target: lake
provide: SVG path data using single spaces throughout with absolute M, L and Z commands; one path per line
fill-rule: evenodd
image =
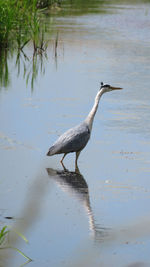
M 16 61 L 17 52 L 8 58 L 9 76 L 9 84 L 0 87 L 0 159 L 1 165 L 0 188 L 0 217 L 1 225 L 8 225 L 20 232 L 29 240 L 28 244 L 14 233 L 10 238 L 12 246 L 19 249 L 33 260 L 28 266 L 44 267 L 107 266 L 115 267 L 150 266 L 149 250 L 150 242 L 150 108 L 150 87 L 149 83 L 150 71 L 150 1 L 100 1 L 83 1 L 65 1 L 61 8 L 52 13 L 47 11 L 43 15 L 43 21 L 47 26 L 46 40 L 49 40 L 46 55 L 33 57 L 32 45 L 28 44 L 24 51 L 29 60 L 22 55 L 18 66 Z M 84 120 L 92 107 L 94 99 L 102 81 L 115 86 L 123 87 L 123 90 L 111 92 L 103 95 L 94 121 L 91 138 L 86 148 L 82 151 L 78 161 L 80 173 L 75 173 L 74 153 L 67 155 L 63 162 L 68 171 L 64 171 L 60 163 L 61 155 L 50 157 L 46 156 L 48 149 L 63 132 Z M 19 253 L 11 250 L 0 250 L 0 266 L 19 266 L 26 261 Z M 13 217 L 9 221 L 6 217 Z

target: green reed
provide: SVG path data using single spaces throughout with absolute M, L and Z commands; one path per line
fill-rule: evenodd
M 0 0 L 0 87 L 8 87 L 10 83 L 10 78 L 8 64 L 8 60 L 13 56 L 13 52 L 17 50 L 17 58 L 16 62 L 19 63 L 19 57 L 21 53 L 26 57 L 23 50 L 28 43 L 33 44 L 33 57 L 35 60 L 37 54 L 41 54 L 45 52 L 47 48 L 47 44 L 45 41 L 45 37 L 46 27 L 42 20 L 41 12 L 44 10 L 40 7 L 41 3 L 48 4 L 48 2 L 43 0 L 42 1 L 38 0 Z M 36 72 L 34 72 L 33 79 L 35 77 Z M 32 87 L 33 85 L 33 80 L 32 78 Z
M 10 227 L 8 226 L 4 226 L 0 231 L 0 249 L 12 249 L 16 251 L 20 254 L 27 260 L 23 265 L 24 265 L 29 262 L 33 260 L 31 259 L 20 250 L 19 249 L 12 246 L 9 246 L 8 237 L 9 233 L 10 233 Z M 24 235 L 18 231 L 17 232 L 14 228 L 13 230 L 11 230 L 12 231 L 20 237 L 27 243 L 28 243 L 28 241 Z
M 33 41 L 33 45 L 35 50 L 42 47 L 39 43 L 43 37 L 44 30 L 41 26 L 40 15 L 41 10 L 42 10 L 41 6 L 44 5 L 44 7 L 51 5 L 59 1 L 55 1 L 25 0 L 0 0 L 0 49 L 16 47 L 17 44 L 18 49 L 22 49 L 31 39 Z
M 0 231 L 0 249 L 1 247 L 4 243 L 7 237 L 7 235 L 9 231 L 7 230 L 7 226 L 4 226 Z

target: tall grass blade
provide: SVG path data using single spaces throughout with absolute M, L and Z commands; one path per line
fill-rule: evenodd
M 10 248 L 18 252 L 25 258 L 30 262 L 33 260 L 26 255 L 20 250 L 16 248 L 12 247 L 8 247 L 6 248 Z
M 21 233 L 15 229 L 11 229 L 19 236 L 27 243 L 29 243 L 29 242 L 25 236 Z

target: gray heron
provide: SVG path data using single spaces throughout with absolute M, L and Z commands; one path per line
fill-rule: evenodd
M 101 81 L 101 85 L 99 90 L 95 98 L 94 104 L 91 110 L 85 120 L 80 124 L 70 129 L 60 136 L 57 140 L 49 149 L 47 156 L 52 156 L 56 154 L 64 154 L 60 162 L 64 167 L 63 162 L 63 161 L 65 157 L 68 153 L 75 152 L 76 154 L 75 164 L 75 168 L 78 169 L 77 163 L 78 159 L 79 156 L 81 152 L 87 144 L 90 138 L 92 129 L 93 122 L 99 103 L 101 97 L 104 93 L 109 92 L 115 90 L 119 90 L 123 88 L 118 87 L 114 87 L 108 84 L 104 84 Z

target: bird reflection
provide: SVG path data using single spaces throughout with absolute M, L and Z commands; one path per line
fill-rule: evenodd
M 76 197 L 80 202 L 86 211 L 89 221 L 89 227 L 91 234 L 94 239 L 95 240 L 100 241 L 104 240 L 105 237 L 108 229 L 105 228 L 100 226 L 101 225 L 96 224 L 90 203 L 88 185 L 86 181 L 83 176 L 80 172 L 79 169 L 74 172 L 68 171 L 65 167 L 64 170 L 57 170 L 50 168 L 46 168 L 47 172 L 50 177 L 54 179 L 56 183 L 60 186 L 63 191 L 68 191 L 71 195 Z

